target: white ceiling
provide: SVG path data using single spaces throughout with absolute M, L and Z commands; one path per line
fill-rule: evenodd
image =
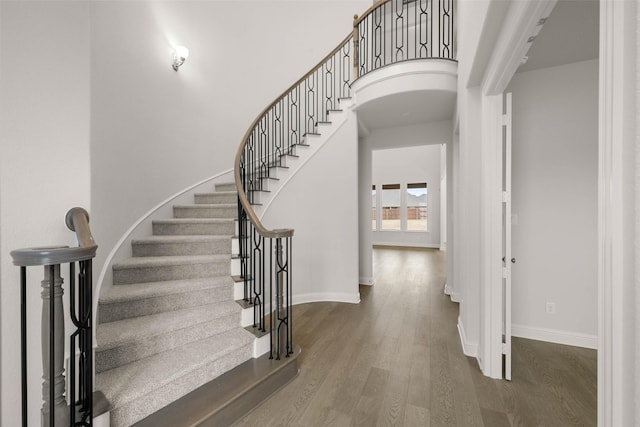
M 560 0 L 553 10 L 527 53 L 528 61 L 519 67 L 518 72 L 528 71 L 594 59 L 598 58 L 599 48 L 599 0 Z
M 528 61 L 519 67 L 518 72 L 528 71 L 598 58 L 599 46 L 599 0 L 560 0 L 557 4 L 527 53 Z M 370 130 L 398 126 L 411 125 L 451 119 L 454 112 L 456 96 L 452 92 L 432 91 L 428 92 L 412 92 L 396 94 L 370 102 L 358 109 L 358 117 L 361 125 Z
M 455 93 L 442 91 L 416 91 L 396 94 L 372 101 L 358 108 L 358 120 L 369 130 L 398 126 L 411 125 L 452 119 L 456 97 Z

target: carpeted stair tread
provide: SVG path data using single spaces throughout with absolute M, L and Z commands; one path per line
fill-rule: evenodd
M 220 192 L 206 193 L 198 193 L 194 194 L 194 200 L 196 204 L 237 204 L 237 191 L 218 191 Z
M 152 226 L 154 235 L 231 235 L 235 233 L 235 218 L 172 218 L 174 219 L 154 220 Z
M 100 303 L 108 304 L 134 300 L 151 298 L 207 289 L 221 287 L 233 287 L 233 279 L 226 276 L 219 277 L 165 281 L 151 282 L 134 284 L 120 285 L 113 286 L 106 295 L 100 297 Z
M 113 265 L 113 285 L 119 285 L 168 280 L 191 279 L 226 275 L 230 273 L 231 253 L 219 255 L 162 256 L 134 257 Z
M 134 257 L 155 256 L 205 255 L 208 254 L 219 254 L 230 253 L 231 249 L 231 235 L 161 235 L 158 235 L 140 239 L 132 240 L 132 253 Z
M 106 323 L 136 317 L 149 315 L 167 311 L 172 311 L 205 304 L 232 299 L 234 292 L 234 281 L 228 275 L 208 278 L 172 280 L 155 282 L 139 283 L 112 286 L 106 294 L 99 300 L 98 323 Z
M 219 183 L 215 184 L 215 191 L 217 192 L 230 191 L 237 191 L 237 187 L 235 183 L 236 182 L 230 182 L 226 183 Z
M 240 316 L 239 310 L 235 301 L 229 300 L 185 309 L 132 318 L 101 324 L 96 333 L 96 339 L 98 343 L 98 351 L 109 349 L 121 345 L 143 340 L 150 337 L 182 329 L 236 312 Z
M 237 217 L 237 204 L 231 203 L 226 203 L 224 204 L 203 204 L 181 205 L 173 205 L 174 218 L 227 218 L 231 219 Z
M 112 418 L 112 425 L 130 425 L 240 364 L 250 359 L 253 336 L 240 327 L 232 330 L 167 351 L 96 375 L 96 387 L 103 392 L 113 407 Z
M 182 242 L 199 242 L 218 241 L 228 239 L 232 236 L 230 235 L 159 235 L 149 236 L 144 238 L 132 240 L 132 244 L 140 243 L 144 243 L 159 244 L 167 242 L 173 243 Z
M 145 267 L 154 267 L 161 266 L 182 265 L 195 264 L 225 260 L 230 260 L 230 255 L 203 255 L 181 256 L 163 256 L 141 257 L 133 257 L 113 265 L 114 270 L 129 269 Z
M 153 224 L 187 224 L 191 223 L 210 224 L 224 223 L 233 222 L 233 219 L 229 218 L 172 218 L 170 219 L 161 219 L 153 220 Z

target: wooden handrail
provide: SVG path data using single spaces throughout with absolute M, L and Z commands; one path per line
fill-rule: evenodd
M 261 112 L 251 124 L 245 134 L 235 156 L 234 167 L 234 176 L 239 199 L 246 212 L 249 219 L 255 226 L 261 235 L 266 237 L 277 238 L 292 237 L 294 229 L 285 229 L 269 230 L 263 225 L 253 209 L 242 186 L 242 181 L 240 175 L 240 164 L 242 155 L 252 133 L 260 121 L 268 112 L 273 107 L 310 76 L 319 69 L 334 55 L 348 43 L 352 37 L 351 33 L 340 42 L 338 46 L 327 55 L 313 68 L 285 90 L 282 94 L 266 107 Z
M 389 2 L 392 0 L 379 0 L 371 6 L 363 13 L 362 13 L 359 18 L 358 15 L 355 15 L 353 24 L 355 28 L 362 20 L 363 20 L 369 16 L 373 11 L 380 7 L 384 4 Z
M 86 248 L 97 246 L 93 238 L 89 225 L 89 214 L 85 209 L 78 207 L 74 207 L 68 211 L 65 217 L 65 222 L 67 226 L 71 231 L 75 231 L 78 239 L 79 247 Z
M 371 6 L 360 16 L 354 14 L 352 31 L 339 44 L 314 67 L 290 86 L 279 96 L 265 108 L 261 112 L 251 124 L 245 134 L 235 156 L 234 175 L 239 201 L 246 214 L 248 219 L 262 236 L 274 238 L 289 237 L 293 235 L 293 229 L 269 230 L 263 225 L 255 213 L 244 189 L 240 169 L 241 161 L 246 147 L 261 120 L 269 114 L 270 110 L 283 100 L 307 79 L 320 69 L 335 55 L 351 41 L 353 41 L 353 62 L 352 75 L 349 79 L 349 85 L 361 76 L 359 72 L 366 73 L 373 70 L 360 67 L 360 50 L 367 48 L 360 45 L 360 31 L 359 24 L 366 19 L 375 11 L 392 0 L 379 0 Z M 437 0 L 430 0 L 431 5 Z M 428 15 L 433 16 L 433 9 Z M 437 59 L 440 56 L 429 56 Z M 453 59 L 451 56 L 444 59 Z M 456 0 L 449 0 L 453 3 Z M 446 25 L 453 25 L 451 22 Z M 447 45 L 447 52 L 450 46 Z

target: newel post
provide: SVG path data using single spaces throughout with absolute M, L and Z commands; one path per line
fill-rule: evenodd
M 42 353 L 43 375 L 42 395 L 43 399 L 41 420 L 43 427 L 64 426 L 68 425 L 68 410 L 65 395 L 64 354 L 64 339 L 65 334 L 63 306 L 63 290 L 62 286 L 63 280 L 60 274 L 60 264 L 48 265 L 44 267 L 44 279 L 41 283 L 42 287 L 41 297 L 42 301 Z M 55 413 L 52 421 L 51 417 L 51 411 Z

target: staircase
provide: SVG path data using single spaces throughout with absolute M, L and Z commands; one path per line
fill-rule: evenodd
M 234 283 L 231 277 L 232 239 L 235 233 L 237 210 L 237 195 L 234 184 L 218 184 L 214 193 L 196 195 L 194 205 L 174 206 L 174 219 L 153 221 L 153 236 L 132 241 L 132 257 L 113 266 L 113 287 L 99 302 L 97 336 L 98 347 L 95 352 L 96 388 L 102 391 L 112 405 L 111 426 L 132 425 L 253 357 L 254 336 L 241 327 L 241 308 L 234 300 Z

